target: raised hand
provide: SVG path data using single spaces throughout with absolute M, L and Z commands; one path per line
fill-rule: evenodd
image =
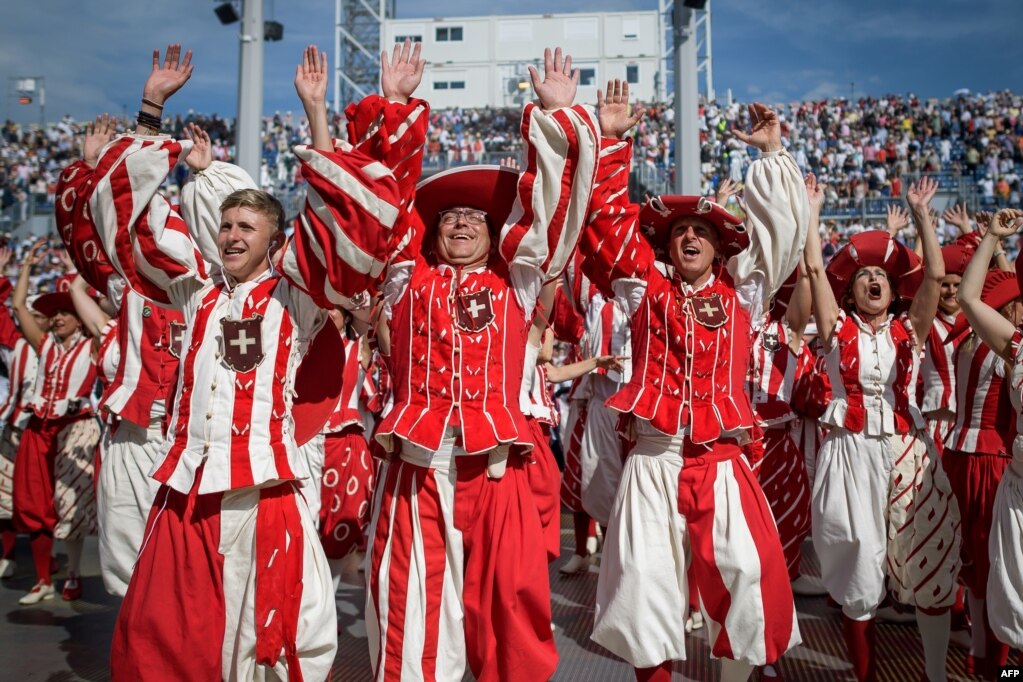
M 4 276 L 11 261 L 13 256 L 13 251 L 9 246 L 0 247 L 0 276 Z
M 809 204 L 812 214 L 819 218 L 825 197 L 823 189 L 819 184 L 815 174 L 809 173 L 804 179 L 804 183 L 806 190 Z
M 295 86 L 298 95 L 304 106 L 325 104 L 328 80 L 327 52 L 320 52 L 316 46 L 311 45 L 304 49 L 302 62 L 296 67 Z
M 928 214 L 930 203 L 934 196 L 938 188 L 938 183 L 935 179 L 924 176 L 917 181 L 911 184 L 907 192 L 907 200 L 911 209 L 922 214 Z
M 992 218 L 987 231 L 1001 239 L 1007 237 L 1019 231 L 1023 226 L 1023 210 L 1015 209 L 1000 209 Z
M 987 211 L 979 211 L 976 215 L 977 227 L 982 237 L 986 232 L 992 219 L 992 214 Z
M 725 178 L 719 186 L 715 194 L 715 202 L 721 206 L 725 206 L 730 198 L 741 190 L 741 185 L 732 181 L 730 178 Z
M 894 238 L 898 233 L 902 229 L 909 225 L 910 221 L 910 215 L 908 211 L 901 206 L 893 204 L 889 204 L 887 208 L 886 223 L 886 227 L 888 234 Z
M 572 70 L 572 58 L 568 55 L 563 55 L 560 46 L 552 53 L 549 47 L 545 49 L 544 58 L 544 77 L 542 81 L 536 69 L 532 66 L 527 67 L 533 87 L 544 109 L 553 109 L 571 106 L 574 101 L 580 75 L 578 69 Z
M 23 265 L 30 267 L 35 266 L 41 262 L 45 256 L 45 252 L 48 242 L 47 238 L 39 238 L 34 242 L 26 253 L 24 258 Z
M 113 139 L 115 132 L 114 120 L 107 114 L 103 114 L 96 117 L 95 121 L 88 124 L 83 142 L 83 160 L 90 167 L 94 168 L 99 159 L 99 155 L 104 146 Z
M 209 136 L 204 129 L 194 123 L 190 122 L 184 130 L 186 137 L 193 142 L 193 148 L 185 159 L 185 163 L 195 172 L 201 172 L 208 168 L 213 162 L 213 147 Z
M 628 83 L 619 79 L 608 80 L 606 94 L 598 88 L 597 97 L 598 119 L 603 137 L 622 139 L 623 135 L 638 123 L 646 113 L 645 107 L 637 102 L 632 108 L 632 113 L 629 112 L 629 88 Z
M 499 161 L 499 165 L 502 167 L 508 168 L 517 172 L 521 169 L 517 158 L 509 156 L 507 157 L 502 157 Z
M 57 257 L 66 272 L 73 272 L 77 271 L 77 268 L 66 249 L 62 248 L 59 248 L 54 251 L 56 251 Z
M 756 147 L 762 151 L 767 152 L 782 150 L 781 137 L 781 127 L 776 113 L 765 105 L 761 103 L 753 103 L 748 106 L 751 127 L 750 134 L 738 129 L 733 129 L 733 134 L 747 145 Z
M 958 204 L 944 210 L 942 215 L 943 219 L 950 224 L 955 225 L 959 230 L 961 234 L 967 234 L 972 232 L 972 225 L 965 204 Z
M 193 67 L 191 63 L 192 51 L 186 51 L 182 61 L 180 44 L 169 44 L 164 59 L 161 65 L 159 50 L 154 50 L 152 61 L 152 70 L 145 84 L 143 91 L 143 97 L 161 106 L 188 81 L 192 73 Z
M 422 43 L 416 42 L 413 47 L 411 39 L 406 38 L 403 44 L 394 46 L 392 57 L 389 61 L 385 50 L 381 52 L 381 89 L 384 97 L 393 102 L 407 102 L 421 82 L 427 61 L 420 58 Z

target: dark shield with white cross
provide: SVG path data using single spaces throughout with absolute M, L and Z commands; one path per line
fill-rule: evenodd
M 690 299 L 690 303 L 694 318 L 703 326 L 709 328 L 717 328 L 723 326 L 729 319 L 723 303 L 719 294 L 711 294 L 707 296 L 695 297 Z
M 168 324 L 169 340 L 169 352 L 175 357 L 180 359 L 182 355 L 183 346 L 186 327 L 184 323 L 172 321 Z
M 488 287 L 471 293 L 462 293 L 456 296 L 455 303 L 455 322 L 460 329 L 472 332 L 478 332 L 487 327 L 494 319 L 491 291 Z
M 249 372 L 256 368 L 262 361 L 264 357 L 261 333 L 261 324 L 263 317 L 258 315 L 240 320 L 221 319 L 220 323 L 222 330 L 222 350 L 225 363 L 228 367 L 237 372 Z

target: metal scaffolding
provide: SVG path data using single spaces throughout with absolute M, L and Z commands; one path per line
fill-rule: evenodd
M 712 0 L 707 0 L 704 10 L 690 10 L 693 17 L 692 31 L 695 35 L 698 89 L 708 102 L 716 98 L 713 81 L 711 10 Z M 675 63 L 674 46 L 675 39 L 673 21 L 675 1 L 671 0 L 660 0 L 659 13 L 663 46 L 663 63 L 662 70 L 664 77 L 658 79 L 658 93 L 660 101 L 666 101 L 673 96 Z
M 336 0 L 335 70 L 333 107 L 335 111 L 339 111 L 350 102 L 378 91 L 379 79 L 379 55 L 381 50 L 383 21 L 394 16 L 396 0 Z

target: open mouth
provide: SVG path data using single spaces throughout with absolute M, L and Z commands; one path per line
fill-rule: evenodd
M 453 240 L 472 240 L 476 238 L 470 234 L 460 233 L 458 234 L 452 234 L 449 238 Z
M 690 245 L 682 248 L 682 255 L 686 257 L 694 258 L 700 255 L 701 251 L 698 247 Z
M 241 255 L 245 252 L 243 249 L 233 248 L 227 248 L 223 250 L 224 256 L 230 256 Z
M 878 283 L 871 283 L 868 287 L 868 297 L 872 300 L 880 300 L 882 293 L 882 286 Z

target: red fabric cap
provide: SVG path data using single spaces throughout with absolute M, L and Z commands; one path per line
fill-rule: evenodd
M 826 272 L 836 298 L 840 303 L 856 272 L 865 267 L 882 267 L 895 284 L 898 294 L 906 298 L 912 298 L 923 279 L 923 265 L 921 259 L 911 250 L 884 231 L 874 230 L 853 235 L 848 244 L 837 253 L 827 267 Z
M 328 319 L 311 343 L 296 373 L 294 388 L 296 394 L 292 408 L 295 440 L 298 445 L 304 445 L 320 432 L 337 405 L 340 398 L 345 351 L 340 334 L 332 321 Z
M 698 217 L 706 220 L 716 228 L 720 240 L 719 253 L 727 259 L 739 253 L 748 247 L 750 239 L 742 219 L 734 215 L 718 204 L 704 197 L 696 196 L 662 195 L 649 199 L 641 209 L 639 219 L 645 233 L 655 249 L 662 252 L 666 252 L 674 223 L 683 217 Z
M 41 295 L 33 302 L 32 307 L 40 313 L 48 317 L 52 317 L 62 310 L 67 311 L 77 316 L 77 312 L 75 308 L 70 294 L 65 291 L 57 291 L 59 292 Z
M 492 229 L 498 231 L 502 228 L 511 212 L 516 199 L 519 173 L 512 169 L 495 165 L 476 165 L 452 169 L 434 175 L 420 182 L 416 190 L 415 208 L 428 233 L 436 228 L 439 214 L 449 208 L 461 206 L 471 207 L 486 212 Z
M 942 255 L 944 262 L 946 275 L 957 275 L 961 277 L 965 271 L 967 265 L 976 248 L 961 240 L 956 241 L 941 248 Z
M 1023 296 L 1017 274 L 1008 271 L 998 270 L 993 270 L 987 273 L 981 294 L 981 301 L 993 309 L 998 310 L 1012 301 Z M 964 314 L 960 314 L 957 318 L 955 324 L 946 338 L 945 343 L 950 343 L 962 336 L 970 329 L 968 320 Z

